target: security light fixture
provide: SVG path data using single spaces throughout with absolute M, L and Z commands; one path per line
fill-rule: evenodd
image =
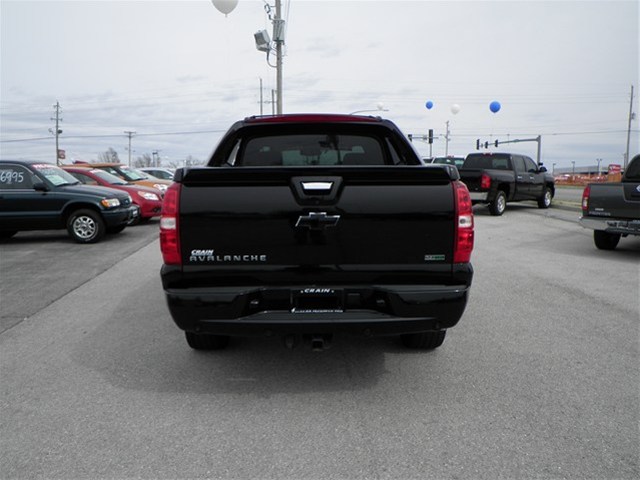
M 254 34 L 255 44 L 256 42 L 256 47 L 259 51 L 266 52 L 270 51 L 270 45 L 271 41 L 268 32 L 265 30 L 260 30 Z

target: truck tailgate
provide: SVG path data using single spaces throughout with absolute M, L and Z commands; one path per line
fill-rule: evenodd
M 610 183 L 590 184 L 590 194 L 588 208 L 588 215 L 592 216 L 607 217 L 625 219 L 637 219 L 640 208 L 640 192 L 638 188 L 640 184 L 629 182 L 627 183 Z
M 182 182 L 180 210 L 181 251 L 184 269 L 222 270 L 232 266 L 237 273 L 239 267 L 249 272 L 253 271 L 338 269 L 342 271 L 379 272 L 393 264 L 396 277 L 403 272 L 419 271 L 450 272 L 453 256 L 455 208 L 451 180 L 445 169 L 419 166 L 343 167 L 305 167 L 203 168 L 186 170 Z

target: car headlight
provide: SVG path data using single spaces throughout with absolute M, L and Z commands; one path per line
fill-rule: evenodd
M 163 192 L 167 190 L 167 185 L 161 184 L 154 184 L 154 188 L 155 188 Z
M 156 194 L 149 192 L 141 191 L 136 192 L 143 198 L 147 200 L 154 201 L 159 201 L 160 199 Z
M 120 206 L 120 201 L 116 198 L 107 198 L 101 200 L 101 204 L 106 208 L 112 208 Z

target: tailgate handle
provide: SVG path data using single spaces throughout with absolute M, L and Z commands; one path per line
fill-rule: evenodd
M 304 193 L 311 192 L 317 193 L 323 191 L 330 191 L 333 186 L 333 182 L 328 182 L 317 181 L 313 182 L 301 182 Z
M 339 176 L 328 176 L 309 175 L 305 176 L 295 176 L 290 178 L 290 186 L 298 204 L 308 206 L 328 205 L 337 203 L 343 184 L 343 178 Z

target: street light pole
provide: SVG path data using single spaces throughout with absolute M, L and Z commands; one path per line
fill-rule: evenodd
M 384 108 L 384 104 L 380 103 L 379 102 L 376 109 L 367 109 L 354 111 L 349 113 L 349 115 L 353 115 L 362 113 L 371 112 L 385 112 L 389 111 L 388 109 Z
M 124 131 L 125 135 L 126 133 L 128 137 L 128 166 L 131 167 L 131 142 L 132 136 L 136 134 L 138 132 L 134 131 Z

